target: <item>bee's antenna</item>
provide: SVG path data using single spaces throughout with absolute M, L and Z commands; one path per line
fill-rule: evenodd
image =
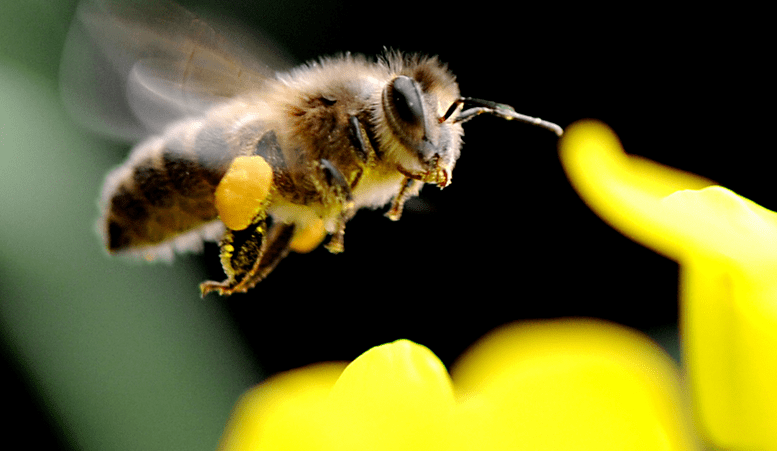
M 460 105 L 471 105 L 472 107 L 462 111 L 453 121 L 455 123 L 463 123 L 482 113 L 487 113 L 495 115 L 507 120 L 516 120 L 532 124 L 552 131 L 558 136 L 562 136 L 564 130 L 557 124 L 534 117 L 524 115 L 516 112 L 511 106 L 481 99 L 462 97 L 453 102 L 443 117 L 439 118 L 440 122 L 443 122 L 450 118 Z

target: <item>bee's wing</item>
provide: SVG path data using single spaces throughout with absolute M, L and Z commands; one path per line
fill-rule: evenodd
M 236 45 L 197 16 L 173 3 L 156 0 L 89 0 L 80 2 L 66 41 L 60 73 L 63 100 L 73 117 L 91 128 L 117 137 L 134 140 L 160 130 L 177 119 L 203 112 L 216 102 L 259 87 L 264 79 L 273 75 L 267 64 L 277 70 L 285 68 L 276 46 L 263 42 L 261 46 L 245 47 L 246 39 L 241 35 L 241 46 Z

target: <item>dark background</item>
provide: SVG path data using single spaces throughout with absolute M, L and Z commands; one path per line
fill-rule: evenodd
M 31 135 L 50 136 L 52 147 L 25 152 L 6 138 L 0 151 L 3 163 L 35 154 L 20 181 L 7 180 L 1 237 L 11 244 L 25 231 L 40 252 L 0 247 L 0 278 L 6 364 L 19 397 L 17 422 L 50 432 L 32 436 L 30 446 L 95 449 L 149 448 L 143 437 L 164 449 L 212 449 L 236 396 L 266 375 L 320 361 L 351 360 L 374 345 L 405 337 L 427 346 L 448 366 L 468 346 L 492 328 L 515 320 L 577 316 L 603 318 L 647 332 L 677 357 L 677 265 L 620 235 L 592 213 L 569 186 L 558 160 L 555 136 L 546 130 L 485 116 L 466 124 L 465 145 L 450 188 L 427 187 L 396 224 L 377 211 L 361 211 L 347 226 L 345 254 L 331 255 L 324 248 L 285 259 L 268 279 L 244 296 L 198 298 L 197 281 L 222 278 L 216 245 L 208 245 L 203 256 L 183 257 L 171 266 L 137 266 L 105 258 L 91 229 L 102 175 L 124 158 L 129 148 L 85 134 L 57 113 L 61 128 L 41 127 L 32 116 L 19 141 L 29 145 Z M 385 3 L 339 1 L 314 2 L 184 2 L 188 7 L 220 17 L 236 17 L 247 27 L 260 27 L 300 62 L 345 51 L 375 55 L 385 47 L 439 55 L 457 76 L 462 94 L 513 105 L 517 111 L 556 122 L 564 127 L 582 118 L 599 118 L 615 130 L 627 151 L 713 179 L 770 209 L 777 209 L 772 180 L 770 119 L 773 96 L 759 12 L 701 9 L 653 4 L 621 10 L 587 4 L 483 3 L 456 5 L 441 2 Z M 75 2 L 30 5 L 15 1 L 4 19 L 1 62 L 55 94 L 58 59 Z M 213 415 L 178 418 L 167 429 L 130 423 L 129 431 L 110 430 L 114 422 L 94 424 L 94 419 L 121 415 L 143 417 L 168 388 L 153 384 L 170 374 L 181 400 L 213 391 L 213 404 L 180 405 L 209 411 Z M 154 365 L 149 385 L 137 385 L 150 401 L 110 400 L 114 392 L 128 395 L 120 377 L 104 388 L 105 374 L 131 374 L 133 388 Z M 82 157 L 62 179 L 37 173 L 38 162 L 73 161 Z M 22 96 L 18 104 L 0 104 L 8 119 L 31 104 Z M 219 390 L 189 374 L 200 374 L 232 384 Z M 166 354 L 196 353 L 182 368 Z M 85 356 L 102 342 L 111 358 Z M 115 357 L 120 369 L 94 369 Z M 95 329 L 97 334 L 80 339 L 79 331 Z M 62 372 L 77 382 L 58 382 Z M 150 339 L 140 351 L 129 346 Z M 94 371 L 94 382 L 78 384 Z M 143 357 L 149 348 L 160 355 Z M 75 398 L 86 404 L 70 408 Z
M 593 315 L 647 331 L 677 322 L 676 265 L 614 232 L 585 207 L 567 183 L 555 151 L 556 137 L 544 130 L 484 116 L 467 124 L 464 149 L 455 172 L 454 183 L 443 191 L 427 186 L 417 204 L 397 224 L 386 220 L 380 212 L 364 211 L 348 224 L 345 254 L 329 255 L 323 247 L 309 255 L 291 255 L 256 291 L 226 301 L 261 362 L 274 370 L 297 366 L 313 360 L 349 359 L 367 347 L 403 336 L 428 345 L 448 364 L 475 339 L 495 326 L 516 319 Z M 765 117 L 749 103 L 765 96 L 758 81 L 766 64 L 751 51 L 758 39 L 721 23 L 722 12 L 678 8 L 619 11 L 588 4 L 561 8 L 547 4 L 442 6 L 440 2 L 366 7 L 362 2 L 285 3 L 282 10 L 262 10 L 240 5 L 229 7 L 247 22 L 256 22 L 302 61 L 343 51 L 377 54 L 386 46 L 406 51 L 438 54 L 457 76 L 463 94 L 511 104 L 518 111 L 568 125 L 581 118 L 598 118 L 618 132 L 627 151 L 708 177 L 768 207 L 777 203 L 769 188 L 770 177 L 756 173 L 769 170 L 764 149 L 755 143 L 765 132 Z M 268 344 L 281 337 L 296 338 L 302 329 L 317 338 L 294 352 Z M 209 267 L 209 277 L 219 278 L 219 266 Z

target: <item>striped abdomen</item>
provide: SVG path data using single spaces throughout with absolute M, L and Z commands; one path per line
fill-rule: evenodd
M 204 125 L 199 121 L 190 121 L 173 126 L 164 136 L 151 138 L 142 143 L 135 149 L 127 162 L 108 176 L 103 189 L 104 231 L 106 246 L 111 253 L 146 246 L 155 246 L 217 219 L 218 215 L 214 203 L 214 191 L 233 158 L 248 151 L 260 137 L 261 130 L 256 123 L 246 123 L 238 130 L 226 129 L 218 124 Z

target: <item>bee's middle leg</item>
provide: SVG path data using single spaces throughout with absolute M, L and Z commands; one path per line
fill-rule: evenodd
M 326 249 L 333 253 L 339 253 L 344 251 L 344 236 L 346 223 L 354 216 L 355 212 L 353 199 L 350 187 L 342 173 L 328 160 L 322 159 L 319 163 L 324 175 L 324 179 L 335 200 L 341 207 L 337 228 L 326 245 Z

